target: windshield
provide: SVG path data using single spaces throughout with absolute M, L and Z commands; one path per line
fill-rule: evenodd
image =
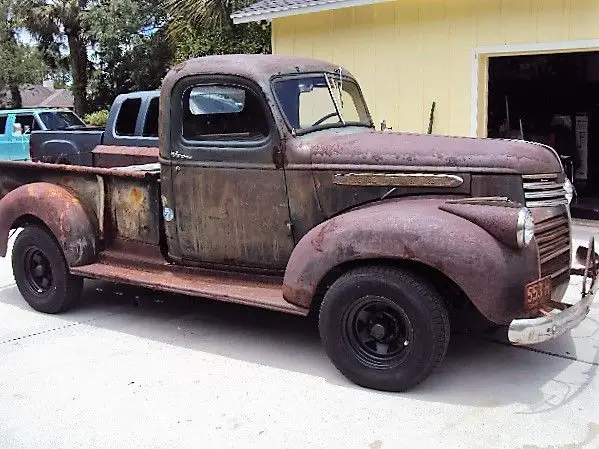
M 39 113 L 39 117 L 42 121 L 48 130 L 62 130 L 77 127 L 86 127 L 85 123 L 76 115 L 72 112 L 66 111 L 50 111 Z
M 311 131 L 330 127 L 351 126 L 372 126 L 372 122 L 366 106 L 357 84 L 352 80 L 338 74 L 327 74 L 296 76 L 289 78 L 277 79 L 273 84 L 275 93 L 288 122 L 295 132 L 299 134 Z

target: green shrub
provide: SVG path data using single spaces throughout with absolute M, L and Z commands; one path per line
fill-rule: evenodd
M 84 116 L 83 119 L 85 123 L 92 126 L 105 127 L 107 123 L 109 111 L 105 109 L 91 113 Z

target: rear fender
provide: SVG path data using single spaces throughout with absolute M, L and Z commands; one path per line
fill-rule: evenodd
M 288 263 L 284 279 L 283 294 L 286 300 L 301 307 L 309 308 L 320 283 L 330 271 L 342 264 L 363 260 L 382 259 L 417 262 L 428 266 L 442 273 L 458 285 L 485 317 L 498 324 L 508 324 L 513 318 L 522 314 L 524 301 L 524 284 L 539 278 L 538 251 L 535 241 L 522 250 L 496 238 L 501 234 L 492 229 L 493 234 L 468 219 L 440 208 L 447 202 L 443 199 L 395 199 L 356 209 L 331 219 L 314 228 L 303 237 L 294 250 Z M 514 209 L 505 208 L 506 214 L 511 216 Z M 482 215 L 486 206 L 480 206 Z
M 31 217 L 44 223 L 50 230 L 62 248 L 66 260 L 69 266 L 78 266 L 90 264 L 96 260 L 98 244 L 98 230 L 97 221 L 94 216 L 86 211 L 81 203 L 72 192 L 64 188 L 53 184 L 40 182 L 24 185 L 13 190 L 0 200 L 0 256 L 6 256 L 9 231 L 21 225 Z

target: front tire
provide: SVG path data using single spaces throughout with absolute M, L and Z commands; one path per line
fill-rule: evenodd
M 15 280 L 19 291 L 30 306 L 37 311 L 53 314 L 63 312 L 74 306 L 80 297 L 83 284 L 82 278 L 71 275 L 62 250 L 52 234 L 44 227 L 37 225 L 28 225 L 17 237 L 12 250 L 12 263 Z
M 368 266 L 355 269 L 344 274 L 329 288 L 322 302 L 319 319 L 319 327 L 322 343 L 331 361 L 348 379 L 361 386 L 384 391 L 404 391 L 423 381 L 442 361 L 446 353 L 450 336 L 448 311 L 440 295 L 429 283 L 407 270 L 393 268 Z

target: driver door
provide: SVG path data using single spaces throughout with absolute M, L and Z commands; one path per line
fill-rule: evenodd
M 283 169 L 275 167 L 272 154 L 279 143 L 278 131 L 260 89 L 245 80 L 234 77 L 194 77 L 176 86 L 173 92 L 171 138 L 171 167 L 172 197 L 169 202 L 174 205 L 174 219 L 176 223 L 177 245 L 169 250 L 175 257 L 192 264 L 242 267 L 262 269 L 283 270 L 294 246 L 289 223 L 289 210 Z

